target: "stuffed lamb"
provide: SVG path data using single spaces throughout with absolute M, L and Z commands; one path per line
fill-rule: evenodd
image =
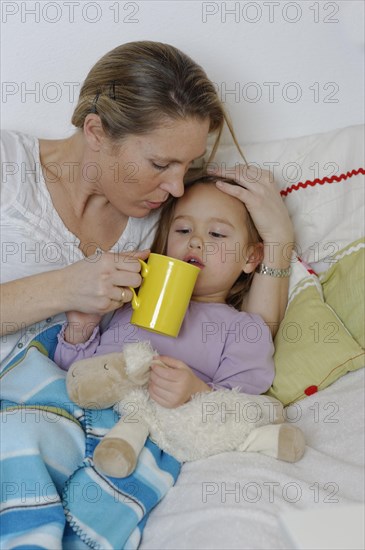
M 67 374 L 67 388 L 70 398 L 83 408 L 106 408 L 113 406 L 122 417 L 97 446 L 94 453 L 94 465 L 105 474 L 116 477 L 126 477 L 134 471 L 140 453 L 148 436 L 162 449 L 181 461 L 192 461 L 227 451 L 254 451 L 290 462 L 298 461 L 304 453 L 305 444 L 303 434 L 299 428 L 283 422 L 283 408 L 280 402 L 263 395 L 255 396 L 225 389 L 197 394 L 188 402 L 177 408 L 164 408 L 151 399 L 147 389 L 150 366 L 156 353 L 148 342 L 126 345 L 122 353 L 112 353 L 78 361 L 73 364 Z

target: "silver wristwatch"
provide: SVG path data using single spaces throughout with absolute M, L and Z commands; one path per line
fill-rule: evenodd
M 269 267 L 262 263 L 256 268 L 256 272 L 260 274 L 267 275 L 273 277 L 282 278 L 289 277 L 292 271 L 291 267 L 284 269 L 280 269 Z

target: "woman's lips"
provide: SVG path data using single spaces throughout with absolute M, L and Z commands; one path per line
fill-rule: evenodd
M 165 201 L 159 202 L 145 201 L 146 204 L 149 209 L 156 209 L 160 207 L 163 203 Z

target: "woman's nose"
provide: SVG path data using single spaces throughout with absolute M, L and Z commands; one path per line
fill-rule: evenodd
M 183 178 L 178 178 L 178 177 L 174 179 L 175 180 L 167 183 L 162 184 L 160 187 L 176 198 L 181 197 L 184 193 L 184 183 Z

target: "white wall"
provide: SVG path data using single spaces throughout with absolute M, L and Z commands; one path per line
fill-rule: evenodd
M 222 98 L 226 102 L 240 141 L 244 143 L 300 136 L 364 122 L 364 0 L 304 1 L 203 2 L 199 1 L 88 1 L 82 0 L 56 1 L 2 1 L 1 5 L 2 37 L 2 69 L 2 127 L 24 131 L 43 137 L 63 137 L 73 131 L 69 122 L 81 83 L 96 60 L 113 47 L 132 40 L 149 39 L 168 42 L 182 49 L 203 66 L 212 80 L 216 82 Z

